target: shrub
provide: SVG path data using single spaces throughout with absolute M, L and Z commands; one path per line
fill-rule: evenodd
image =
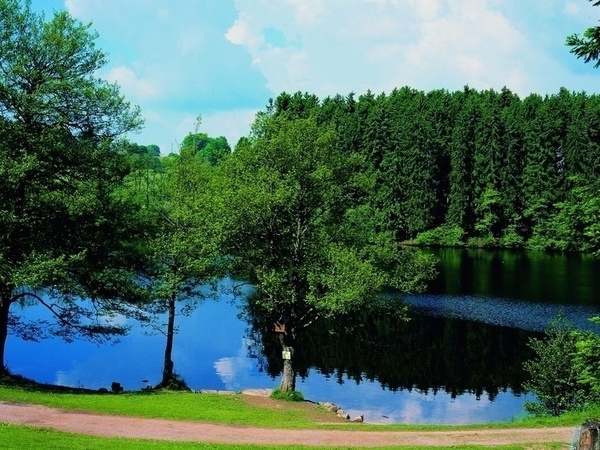
M 477 248 L 482 248 L 495 247 L 497 243 L 495 238 L 490 232 L 488 234 L 468 239 L 467 246 Z
M 277 388 L 271 393 L 270 397 L 271 399 L 289 401 L 297 402 L 304 401 L 303 393 L 296 391 L 290 391 L 284 392 L 280 390 L 282 389 Z
M 580 398 L 582 391 L 582 387 L 579 382 L 574 360 L 577 351 L 576 344 L 577 338 L 571 327 L 560 315 L 553 322 L 542 339 L 531 338 L 528 344 L 535 353 L 535 359 L 525 362 L 524 368 L 529 374 L 529 379 L 525 384 L 525 388 L 535 393 L 539 401 L 539 404 L 527 402 L 525 406 L 527 411 L 536 415 L 550 415 L 557 416 L 567 411 L 577 409 L 581 404 Z
M 160 384 L 154 389 L 162 389 L 176 391 L 188 391 L 190 390 L 185 381 L 179 374 L 174 373 L 172 377 L 168 381 L 167 385 Z
M 504 231 L 503 235 L 500 239 L 500 246 L 506 248 L 523 248 L 524 240 L 522 236 L 518 234 L 516 225 L 509 225 Z
M 576 353 L 574 361 L 574 365 L 578 374 L 578 380 L 585 395 L 585 400 L 586 404 L 593 403 L 598 403 L 600 400 L 600 351 L 600 336 L 592 332 L 587 332 L 575 331 L 576 343 Z M 595 316 L 591 321 L 598 324 L 599 318 Z
M 463 232 L 462 228 L 457 226 L 443 225 L 434 229 L 419 233 L 416 238 L 416 244 L 423 246 L 444 246 L 451 247 L 462 246 L 463 244 L 462 240 Z

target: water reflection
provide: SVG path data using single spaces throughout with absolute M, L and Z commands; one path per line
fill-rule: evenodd
M 426 250 L 440 259 L 440 274 L 428 291 L 430 294 L 460 296 L 491 297 L 538 303 L 553 304 L 598 306 L 599 299 L 595 293 L 600 292 L 600 260 L 594 258 L 590 255 L 549 253 L 531 251 L 443 248 Z
M 428 316 L 455 319 L 464 319 L 497 326 L 515 328 L 532 331 L 541 332 L 547 328 L 559 312 L 573 326 L 582 330 L 598 332 L 600 327 L 587 319 L 600 313 L 597 307 L 577 305 L 561 305 L 542 303 L 521 302 L 502 298 L 465 296 L 439 295 L 423 295 L 409 295 L 405 297 L 406 301 L 418 311 Z
M 384 315 L 357 322 L 355 318 L 337 318 L 333 334 L 327 326 L 313 330 L 307 337 L 308 344 L 298 356 L 301 376 L 297 386 L 308 399 L 336 402 L 352 415 L 364 414 L 369 422 L 442 423 L 468 423 L 504 420 L 521 415 L 527 395 L 523 390 L 522 361 L 528 357 L 527 339 L 544 328 L 560 310 L 577 326 L 591 327 L 586 318 L 600 313 L 594 292 L 600 292 L 599 263 L 581 259 L 551 257 L 547 260 L 510 253 L 455 251 L 443 250 L 438 255 L 442 261 L 440 277 L 429 294 L 406 297 L 413 308 L 413 319 L 408 323 L 398 323 Z M 248 321 L 239 318 L 240 309 L 233 296 L 223 293 L 220 300 L 202 302 L 190 317 L 178 316 L 179 332 L 176 337 L 174 351 L 175 369 L 193 389 L 238 390 L 248 388 L 271 388 L 278 384 L 280 350 L 261 329 L 265 324 L 255 317 Z M 28 343 L 10 335 L 6 347 L 8 369 L 37 381 L 92 388 L 109 387 L 112 381 L 118 381 L 129 391 L 160 382 L 164 336 L 148 335 L 134 322 L 128 321 L 133 331 L 119 343 L 100 346 L 78 341 L 68 344 L 56 339 Z M 40 308 L 31 308 L 25 312 L 28 317 L 43 315 Z
M 311 368 L 341 384 L 348 382 L 360 383 L 377 383 L 386 390 L 417 392 L 423 395 L 445 393 L 453 399 L 465 394 L 494 401 L 501 392 L 521 393 L 524 380 L 522 364 L 532 355 L 525 343 L 533 333 L 516 328 L 493 326 L 471 320 L 427 316 L 421 313 L 413 313 L 410 321 L 404 322 L 384 312 L 372 311 L 359 317 L 339 317 L 319 327 L 312 327 L 299 337 L 295 357 L 296 368 L 301 377 L 307 377 Z M 259 315 L 251 314 L 253 334 L 261 345 L 253 353 L 264 359 L 263 364 L 269 375 L 276 376 L 281 372 L 280 346 Z

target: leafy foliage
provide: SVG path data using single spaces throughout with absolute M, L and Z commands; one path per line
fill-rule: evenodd
M 96 72 L 106 64 L 106 56 L 95 45 L 96 34 L 64 12 L 59 12 L 48 22 L 31 10 L 30 1 L 0 0 L 0 306 L 0 371 L 4 370 L 4 347 L 11 304 L 19 300 L 36 300 L 51 311 L 66 338 L 78 332 L 88 337 L 101 336 L 122 330 L 99 319 L 98 315 L 125 306 L 118 300 L 135 298 L 135 291 L 130 285 L 128 246 L 136 240 L 128 221 L 132 206 L 114 196 L 115 189 L 126 173 L 127 163 L 114 139 L 124 133 L 138 129 L 142 124 L 138 108 L 131 106 L 120 94 L 117 86 L 97 79 Z M 53 304 L 44 302 L 44 293 L 51 293 Z M 88 297 L 91 304 L 86 309 L 80 300 Z
M 148 156 L 144 159 L 135 158 L 139 153 L 134 153 L 132 161 L 136 168 L 125 181 L 121 195 L 139 207 L 138 223 L 143 234 L 142 253 L 143 266 L 137 274 L 148 300 L 143 306 L 141 316 L 153 329 L 165 334 L 166 342 L 161 387 L 186 388 L 173 370 L 172 349 L 176 330 L 175 319 L 177 314 L 189 314 L 200 300 L 210 297 L 214 293 L 204 288 L 203 284 L 210 283 L 225 275 L 227 258 L 222 257 L 220 239 L 223 234 L 219 229 L 219 222 L 214 220 L 217 194 L 211 188 L 211 166 L 196 158 L 189 148 L 183 147 L 180 155 L 172 155 L 161 159 L 156 156 Z M 166 323 L 162 323 L 157 319 L 161 314 L 166 315 Z
M 254 308 L 264 311 L 272 324 L 279 322 L 286 325 L 286 335 L 281 337 L 283 346 L 292 356 L 299 330 L 309 326 L 316 320 L 357 310 L 375 300 L 384 287 L 390 286 L 408 290 L 420 288 L 431 275 L 432 260 L 401 248 L 394 242 L 392 233 L 377 230 L 377 212 L 369 202 L 371 175 L 357 169 L 363 160 L 361 154 L 346 154 L 336 143 L 336 136 L 329 125 L 320 125 L 308 111 L 314 108 L 313 98 L 295 97 L 276 103 L 292 109 L 271 111 L 256 124 L 252 139 L 241 142 L 223 166 L 223 191 L 226 205 L 225 226 L 229 234 L 229 250 L 239 276 L 250 281 L 257 291 L 251 300 Z M 292 370 L 289 358 L 285 364 Z
M 529 340 L 529 344 L 535 354 L 535 359 L 525 362 L 524 367 L 530 376 L 529 382 L 525 384 L 526 389 L 534 391 L 540 403 L 526 403 L 526 409 L 530 412 L 538 415 L 547 414 L 556 416 L 579 407 L 582 401 L 582 393 L 578 378 L 578 371 L 574 362 L 577 351 L 577 340 L 572 329 L 560 316 L 553 323 L 550 328 L 546 331 L 543 339 L 533 338 Z
M 301 402 L 305 400 L 303 394 L 298 391 L 288 391 L 284 392 L 279 388 L 275 388 L 272 392 L 270 396 L 271 399 L 288 401 L 295 402 Z
M 253 129 L 254 138 L 265 137 L 268 129 L 265 125 L 275 116 L 298 120 L 314 116 L 318 125 L 331 131 L 336 146 L 348 161 L 348 170 L 354 173 L 354 195 L 361 196 L 371 208 L 369 219 L 378 230 L 391 233 L 396 241 L 415 240 L 421 244 L 491 246 L 595 252 L 597 248 L 597 220 L 600 138 L 600 96 L 561 90 L 557 93 L 543 97 L 533 93 L 522 100 L 508 89 L 477 91 L 468 87 L 456 92 L 440 90 L 424 92 L 404 87 L 376 97 L 369 91 L 356 99 L 354 95 L 329 97 L 321 101 L 313 95 L 283 93 L 259 114 Z M 454 230 L 452 235 L 444 236 L 445 231 Z
M 437 228 L 419 233 L 416 238 L 416 244 L 424 246 L 432 246 L 430 247 L 438 246 L 455 247 L 464 245 L 463 238 L 463 230 L 458 226 L 449 226 L 447 225 L 438 227 Z
M 600 67 L 600 27 L 591 27 L 585 30 L 582 37 L 577 34 L 572 34 L 566 38 L 566 46 L 572 47 L 570 52 L 574 54 L 579 58 L 583 58 L 586 63 L 593 61 L 596 61 L 595 67 Z M 596 0 L 588 0 L 595 6 L 600 6 L 600 1 Z
M 592 332 L 584 332 L 578 331 L 575 333 L 576 341 L 576 352 L 574 362 L 578 375 L 578 380 L 585 394 L 584 403 L 585 406 L 600 402 L 600 356 L 597 351 L 600 347 L 600 336 Z M 600 318 L 596 317 L 589 319 L 596 324 L 600 324 Z

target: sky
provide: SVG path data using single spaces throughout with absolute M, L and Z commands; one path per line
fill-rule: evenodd
M 84 23 L 90 23 L 99 36 L 97 43 L 108 55 L 109 62 L 97 76 L 121 85 L 121 91 L 130 102 L 140 106 L 145 120 L 144 130 L 127 138 L 141 145 L 157 144 L 163 154 L 177 152 L 184 137 L 195 130 L 196 117 L 203 116 L 199 130 L 212 137 L 225 136 L 232 147 L 249 132 L 256 113 L 282 92 L 308 92 L 322 99 L 339 94 L 389 93 L 395 88 L 406 86 L 425 91 L 437 89 L 460 90 L 466 85 L 479 90 L 507 88 L 523 97 L 533 93 L 553 95 L 562 87 L 579 92 L 600 93 L 600 70 L 571 54 L 565 44 L 566 36 L 599 24 L 600 9 L 586 0 L 32 0 L 32 7 L 50 19 L 55 11 L 65 10 Z

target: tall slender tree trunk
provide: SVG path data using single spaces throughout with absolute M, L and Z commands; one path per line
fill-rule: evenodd
M 0 374 L 7 374 L 8 371 L 5 365 L 5 346 L 8 333 L 8 323 L 9 311 L 11 303 L 10 296 L 4 295 L 0 297 Z
M 168 314 L 167 339 L 164 356 L 163 373 L 161 384 L 162 388 L 168 386 L 173 379 L 174 375 L 173 368 L 174 368 L 174 364 L 172 360 L 172 354 L 174 335 L 175 307 L 176 302 L 174 293 L 168 301 Z
M 293 362 L 294 350 L 293 344 L 289 342 L 289 341 L 284 334 L 280 334 L 279 337 L 282 349 L 283 367 L 283 371 L 280 386 L 280 390 L 283 392 L 291 392 L 295 391 L 296 374 Z

